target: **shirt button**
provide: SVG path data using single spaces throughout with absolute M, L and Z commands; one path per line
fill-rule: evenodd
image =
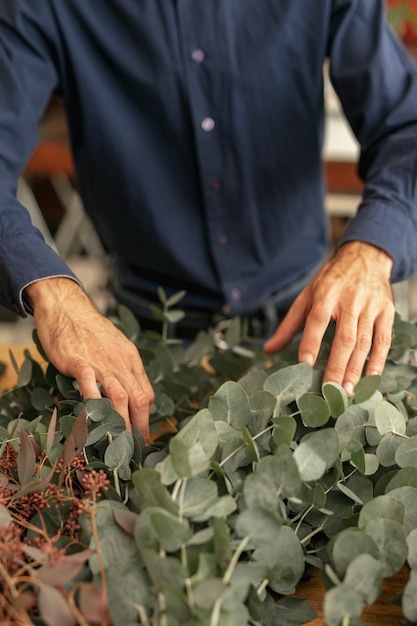
M 201 49 L 194 49 L 191 54 L 191 59 L 197 63 L 200 63 L 204 61 L 205 57 L 205 54 L 203 50 Z
M 231 294 L 232 300 L 237 301 L 239 301 L 241 298 L 241 291 L 237 288 L 233 288 L 231 292 Z
M 214 129 L 215 125 L 215 121 L 210 117 L 207 117 L 203 119 L 201 123 L 201 128 L 206 132 L 210 132 Z
M 227 234 L 224 234 L 220 235 L 218 240 L 220 245 L 227 245 L 229 242 L 229 238 Z
M 212 190 L 217 191 L 218 191 L 222 188 L 222 184 L 221 181 L 217 180 L 216 179 L 211 185 Z

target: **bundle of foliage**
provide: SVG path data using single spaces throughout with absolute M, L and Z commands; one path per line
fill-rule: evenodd
M 157 397 L 151 416 L 152 445 L 146 445 L 139 432 L 127 433 L 124 421 L 106 398 L 82 400 L 76 382 L 62 375 L 50 364 L 43 369 L 28 351 L 20 369 L 12 358 L 18 375 L 18 384 L 0 399 L 0 623 L 59 625 L 240 626 L 296 626 L 312 621 L 317 614 L 295 594 L 298 583 L 310 568 L 320 568 L 327 587 L 323 610 L 327 626 L 359 626 L 363 607 L 374 603 L 380 594 L 382 581 L 407 566 L 411 572 L 401 598 L 406 623 L 417 621 L 417 369 L 413 353 L 417 343 L 417 327 L 397 317 L 389 359 L 382 376 L 362 377 L 350 398 L 338 384 L 322 383 L 322 373 L 332 338 L 332 328 L 328 329 L 316 367 L 297 363 L 297 342 L 278 356 L 266 357 L 237 317 L 222 333 L 201 332 L 192 344 L 166 340 L 167 323 L 178 321 L 183 314 L 175 308 L 182 294 L 169 298 L 160 290 L 161 308 L 153 311 L 162 324 L 162 334 L 142 332 L 132 314 L 123 307 L 114 322 L 137 344 Z

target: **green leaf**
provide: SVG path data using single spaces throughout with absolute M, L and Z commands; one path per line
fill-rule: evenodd
M 294 597 L 283 597 L 277 602 L 268 595 L 264 602 L 264 612 L 262 622 L 262 626 L 300 626 L 313 620 L 317 617 L 317 613 L 311 608 L 305 599 Z
M 283 444 L 289 446 L 293 440 L 297 429 L 297 422 L 292 416 L 286 415 L 274 417 L 272 421 L 275 425 L 273 432 L 274 442 L 278 445 Z
M 301 414 L 302 420 L 305 426 L 312 428 L 317 428 L 327 423 L 330 417 L 330 409 L 328 403 L 320 396 L 312 394 L 304 394 L 298 399 L 297 404 Z
M 385 467 L 389 467 L 395 465 L 396 461 L 396 453 L 398 449 L 404 442 L 404 438 L 389 432 L 384 435 L 378 445 L 376 451 L 376 455 L 381 465 Z
M 204 453 L 210 459 L 216 450 L 218 442 L 218 437 L 212 414 L 207 409 L 203 409 L 195 414 L 189 422 L 177 433 L 173 439 L 181 440 L 187 448 L 191 449 L 195 445 L 200 444 Z
M 212 505 L 202 513 L 195 517 L 195 522 L 203 522 L 213 518 L 226 518 L 231 515 L 235 511 L 237 507 L 234 498 L 229 495 L 224 495 L 216 500 Z
M 179 478 L 187 478 L 199 475 L 210 467 L 210 459 L 206 454 L 200 442 L 198 442 L 191 447 L 187 446 L 183 440 L 174 437 L 170 441 L 169 448 L 172 465 Z
M 392 576 L 399 571 L 406 561 L 408 550 L 403 526 L 398 522 L 391 519 L 379 518 L 381 519 L 373 519 L 369 520 L 364 528 L 365 532 L 374 540 L 379 549 L 379 558 L 382 564 L 384 577 Z
M 402 597 L 402 607 L 404 615 L 409 622 L 417 622 L 417 604 L 416 600 L 417 594 L 417 573 L 412 571 L 410 577 L 404 589 Z
M 416 528 L 409 532 L 406 539 L 408 548 L 407 562 L 412 570 L 417 570 L 417 528 Z
M 106 570 L 113 567 L 125 565 L 136 562 L 138 558 L 138 553 L 135 542 L 132 536 L 125 532 L 114 519 L 113 512 L 114 508 L 125 508 L 122 504 L 107 500 L 102 502 L 97 506 L 96 511 L 95 523 L 100 547 L 101 557 Z M 83 538 L 84 543 L 89 544 L 94 551 L 96 547 L 89 520 L 82 518 Z M 100 574 L 101 570 L 100 563 L 96 554 L 94 554 L 89 561 L 90 568 L 93 575 Z
M 134 450 L 134 442 L 132 434 L 125 430 L 118 435 L 107 447 L 104 456 L 104 461 L 106 465 L 112 469 L 117 471 L 121 479 L 126 480 L 130 480 L 132 473 L 129 464 L 132 458 Z
M 164 317 L 168 322 L 175 324 L 182 320 L 185 316 L 185 312 L 178 310 L 171 310 L 167 312 L 165 312 Z
M 92 422 L 99 422 L 111 416 L 115 412 L 113 408 L 110 400 L 106 398 L 95 398 L 91 399 L 84 400 L 83 406 L 87 417 Z
M 259 450 L 255 441 L 252 437 L 247 427 L 243 427 L 242 431 L 243 437 L 246 443 L 246 453 L 249 460 L 253 462 L 256 462 L 260 460 Z
M 22 364 L 19 371 L 17 383 L 16 387 L 18 388 L 27 386 L 31 383 L 32 379 L 32 375 L 33 365 L 31 359 L 25 359 Z
M 277 494 L 283 494 L 289 497 L 296 497 L 300 493 L 302 484 L 300 475 L 297 464 L 291 451 L 287 446 L 281 446 L 276 449 L 274 455 L 263 456 L 258 465 L 258 471 L 268 476 L 275 486 Z
M 177 588 L 183 586 L 183 582 L 187 575 L 179 560 L 174 557 L 162 557 L 154 550 L 146 548 L 142 548 L 140 552 L 156 593 L 162 592 L 168 588 Z
M 403 442 L 397 449 L 395 455 L 395 460 L 399 467 L 403 468 L 406 467 L 412 467 L 417 468 L 417 435 L 414 436 Z
M 273 414 L 276 402 L 276 400 L 274 396 L 268 392 L 260 390 L 253 395 L 249 397 L 250 404 L 251 418 L 249 425 L 249 429 L 253 434 L 257 434 L 266 428 Z
M 331 589 L 326 593 L 323 606 L 326 626 L 339 626 L 343 623 L 350 624 L 350 618 L 358 618 L 361 616 L 363 607 L 363 598 L 359 591 L 348 585 L 342 584 Z
M 379 560 L 373 557 L 368 553 L 364 553 L 356 556 L 349 564 L 347 568 L 343 583 L 357 590 L 363 598 L 365 604 L 370 605 L 376 601 L 381 592 L 383 579 L 382 566 Z
M 256 547 L 251 557 L 257 561 L 267 563 L 273 570 L 270 583 L 275 592 L 288 594 L 293 592 L 303 573 L 305 567 L 303 550 L 300 542 L 292 529 L 283 525 L 279 517 L 272 512 L 261 509 L 247 509 L 238 516 L 236 523 L 236 531 L 242 537 L 250 536 L 250 542 Z
M 2 504 L 0 502 L 0 529 L 8 527 L 13 520 L 13 519 L 7 508 Z
M 144 537 L 149 537 L 148 533 L 150 532 L 161 547 L 168 552 L 175 552 L 191 538 L 192 534 L 192 530 L 187 520 L 178 518 L 167 511 L 156 507 L 149 507 L 137 518 L 134 533 L 136 542 L 139 548 L 143 547 L 147 547 L 149 539 L 143 544 Z
M 167 489 L 161 482 L 161 476 L 159 472 L 153 469 L 141 469 L 133 473 L 132 477 L 133 483 L 140 495 L 140 506 L 142 511 L 149 507 L 160 507 L 175 515 L 178 513 L 178 505 L 172 499 Z
M 322 393 L 329 405 L 330 413 L 333 418 L 337 418 L 342 415 L 348 406 L 348 398 L 346 392 L 342 386 L 337 383 L 331 382 L 327 382 L 322 385 Z
M 221 578 L 216 578 L 208 578 L 196 585 L 193 589 L 193 597 L 197 606 L 204 610 L 211 610 L 214 604 L 222 595 L 225 589 L 225 585 Z
M 248 508 L 263 508 L 272 510 L 276 510 L 278 503 L 278 496 L 275 485 L 271 478 L 266 474 L 262 472 L 256 472 L 248 475 L 244 481 L 243 492 L 245 503 Z
M 339 444 L 337 433 L 332 429 L 325 429 L 325 430 L 314 432 L 307 435 L 296 449 L 294 453 L 294 458 L 297 464 L 301 479 L 307 481 L 312 481 L 317 480 L 322 477 L 328 466 L 334 462 L 337 456 Z
M 354 528 L 347 528 L 336 535 L 331 548 L 331 555 L 336 571 L 341 574 L 345 574 L 349 564 L 358 556 L 365 553 L 370 555 L 376 559 L 379 559 L 379 549 L 374 539 L 362 529 Z
M 274 395 L 277 401 L 277 405 L 275 415 L 282 413 L 282 409 L 293 401 L 297 401 L 300 397 L 310 389 L 313 381 L 313 371 L 310 365 L 306 363 L 300 363 L 288 366 L 278 370 L 271 374 L 266 380 L 263 386 L 264 390 Z
M 39 387 L 35 387 L 31 392 L 31 401 L 32 405 L 36 410 L 41 411 L 52 406 L 54 403 L 54 399 L 51 393 L 45 389 Z
M 168 297 L 165 301 L 165 303 L 162 299 L 161 302 L 164 302 L 166 307 L 170 307 L 175 306 L 178 302 L 184 298 L 186 294 L 186 290 L 181 290 L 177 292 Z
M 248 425 L 251 417 L 251 408 L 248 395 L 240 384 L 233 381 L 228 381 L 221 386 L 217 391 L 209 400 L 208 407 L 215 420 L 223 420 L 237 429 L 241 430 L 243 427 Z
M 192 519 L 197 516 L 203 513 L 218 500 L 218 493 L 216 483 L 210 479 L 200 478 L 191 478 L 184 482 L 184 486 L 180 491 L 178 497 L 181 514 Z
M 388 402 L 383 402 L 375 408 L 375 420 L 376 426 L 381 435 L 390 432 L 401 434 L 405 434 L 406 429 L 406 425 L 404 417 L 400 411 L 395 406 Z
M 365 528 L 366 525 L 370 520 L 382 518 L 387 519 L 391 519 L 401 524 L 403 523 L 404 515 L 404 507 L 401 502 L 391 495 L 382 495 L 374 498 L 364 505 L 359 513 L 358 524 L 359 528 Z
M 354 397 L 356 403 L 361 403 L 366 401 L 371 398 L 380 385 L 381 379 L 381 375 L 372 375 L 368 376 L 365 376 L 361 378 L 354 388 Z
M 404 519 L 402 523 L 406 535 L 417 527 L 417 489 L 411 486 L 408 485 L 389 490 L 389 495 L 400 501 L 404 506 Z
M 116 626 L 122 626 L 137 623 L 138 611 L 138 606 L 145 607 L 149 606 L 152 602 L 153 598 L 153 594 L 148 577 L 142 563 L 138 560 L 131 563 L 112 566 L 106 569 L 107 591 L 108 595 L 107 602 L 107 606 L 112 622 Z

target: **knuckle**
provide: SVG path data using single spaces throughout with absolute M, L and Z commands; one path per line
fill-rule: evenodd
M 127 403 L 128 399 L 128 394 L 126 390 L 122 387 L 114 385 L 111 389 L 109 394 L 114 402 L 118 404 L 122 404 Z
M 368 353 L 370 349 L 372 342 L 371 336 L 369 333 L 365 332 L 364 333 L 360 333 L 357 338 L 356 344 L 357 348 L 360 352 L 363 352 Z
M 352 348 L 355 346 L 356 342 L 357 339 L 355 334 L 352 330 L 348 329 L 344 329 L 340 330 L 338 338 L 339 342 L 343 347 Z

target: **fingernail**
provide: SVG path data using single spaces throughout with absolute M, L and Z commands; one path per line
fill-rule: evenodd
M 351 382 L 345 382 L 343 386 L 348 396 L 349 395 L 353 395 L 354 386 L 353 385 Z
M 308 352 L 304 352 L 300 354 L 299 359 L 300 362 L 309 363 L 307 364 L 313 365 L 314 361 L 314 358 L 312 354 Z

